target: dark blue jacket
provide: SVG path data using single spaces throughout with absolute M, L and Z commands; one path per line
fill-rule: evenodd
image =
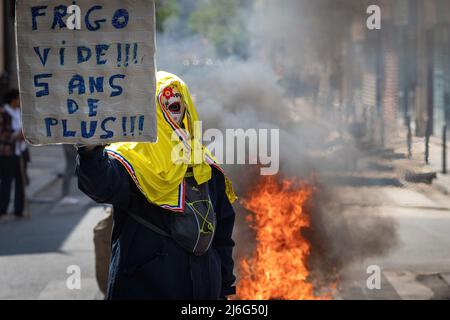
M 213 167 L 213 176 L 209 183 L 210 197 L 216 212 L 218 221 L 214 240 L 208 252 L 198 257 L 187 252 L 172 239 L 156 233 L 139 223 L 129 216 L 128 212 L 147 212 L 146 217 L 151 217 L 151 223 L 169 233 L 170 227 L 169 215 L 174 214 L 148 202 L 138 189 L 125 169 L 119 162 L 108 157 L 101 147 L 93 151 L 79 150 L 77 165 L 78 182 L 80 190 L 97 202 L 112 204 L 114 208 L 114 223 L 112 237 L 112 255 L 110 265 L 107 299 L 155 299 L 159 300 L 172 299 L 181 300 L 204 299 L 221 299 L 235 293 L 232 252 L 234 245 L 232 234 L 235 216 L 234 211 L 225 193 L 224 175 Z

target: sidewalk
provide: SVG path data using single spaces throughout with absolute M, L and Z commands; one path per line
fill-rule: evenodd
M 30 184 L 26 191 L 29 200 L 33 201 L 41 191 L 53 184 L 58 180 L 58 175 L 64 172 L 65 166 L 65 160 L 62 146 L 46 146 L 36 147 L 30 146 L 31 162 L 28 168 L 28 172 L 30 179 Z M 56 199 L 59 195 L 55 195 Z
M 30 185 L 27 190 L 28 199 L 32 203 L 51 203 L 52 207 L 48 210 L 50 214 L 60 211 L 64 211 L 65 213 L 76 212 L 84 209 L 93 204 L 92 200 L 85 196 L 78 188 L 77 183 L 77 179 L 74 175 L 71 181 L 71 185 L 69 197 L 69 201 L 65 203 L 61 202 L 62 180 L 62 175 L 65 171 L 65 159 L 62 146 L 44 146 L 40 147 L 30 147 L 32 161 L 29 168 L 30 181 Z
M 430 137 L 429 148 L 429 163 L 425 164 L 425 138 L 417 137 L 413 136 L 412 141 L 412 158 L 403 160 L 399 162 L 399 166 L 406 170 L 410 170 L 416 173 L 437 173 L 437 178 L 433 180 L 433 185 L 446 195 L 450 194 L 450 145 L 448 142 L 447 151 L 447 166 L 448 174 L 442 174 L 442 151 L 443 153 L 442 141 L 440 137 L 432 136 Z M 402 132 L 400 131 L 398 135 L 394 137 L 390 142 L 391 146 L 394 150 L 394 152 L 407 155 L 406 132 Z

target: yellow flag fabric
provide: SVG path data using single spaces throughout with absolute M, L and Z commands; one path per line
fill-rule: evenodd
M 184 212 L 184 179 L 187 171 L 190 166 L 198 184 L 202 184 L 210 180 L 212 176 L 212 165 L 223 172 L 212 155 L 199 141 L 200 130 L 195 130 L 199 120 L 195 106 L 191 98 L 187 85 L 177 76 L 160 70 L 157 74 L 156 106 L 158 133 L 158 141 L 154 143 L 115 143 L 109 146 L 106 150 L 109 156 L 119 161 L 126 169 L 139 189 L 148 201 L 161 207 L 176 212 Z M 167 110 L 162 105 L 162 98 L 163 90 L 168 87 L 175 88 L 182 94 L 183 101 L 186 107 L 186 112 L 183 122 L 183 126 L 179 126 L 171 117 Z M 231 183 L 225 175 L 226 192 L 229 200 L 232 204 L 236 199 Z

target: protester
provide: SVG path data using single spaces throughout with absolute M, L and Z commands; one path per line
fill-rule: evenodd
M 15 186 L 14 199 L 14 215 L 19 218 L 23 217 L 25 206 L 25 187 L 27 183 L 26 164 L 29 160 L 29 156 L 26 143 L 22 131 L 19 91 L 15 89 L 11 89 L 5 93 L 5 104 L 0 114 L 0 164 L 1 168 L 0 173 L 0 216 L 5 216 L 8 210 L 13 181 Z
M 110 265 L 107 299 L 223 299 L 235 293 L 232 252 L 234 243 L 231 237 L 234 225 L 235 214 L 231 204 L 236 199 L 230 182 L 207 149 L 193 137 L 194 122 L 199 119 L 186 85 L 177 76 L 164 72 L 157 72 L 157 98 L 158 143 L 116 143 L 106 148 L 102 146 L 80 147 L 77 170 L 80 189 L 97 202 L 112 204 L 114 222 L 112 236 L 112 253 Z M 197 162 L 174 162 L 171 153 L 179 142 L 186 144 L 191 152 L 191 161 L 193 148 L 200 147 L 202 158 Z M 180 139 L 171 139 L 175 130 Z

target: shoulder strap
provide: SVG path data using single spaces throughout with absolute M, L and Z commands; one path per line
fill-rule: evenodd
M 151 223 L 135 214 L 130 212 L 127 213 L 137 222 L 151 230 L 163 236 L 170 238 L 172 238 L 172 236 L 163 230 Z

